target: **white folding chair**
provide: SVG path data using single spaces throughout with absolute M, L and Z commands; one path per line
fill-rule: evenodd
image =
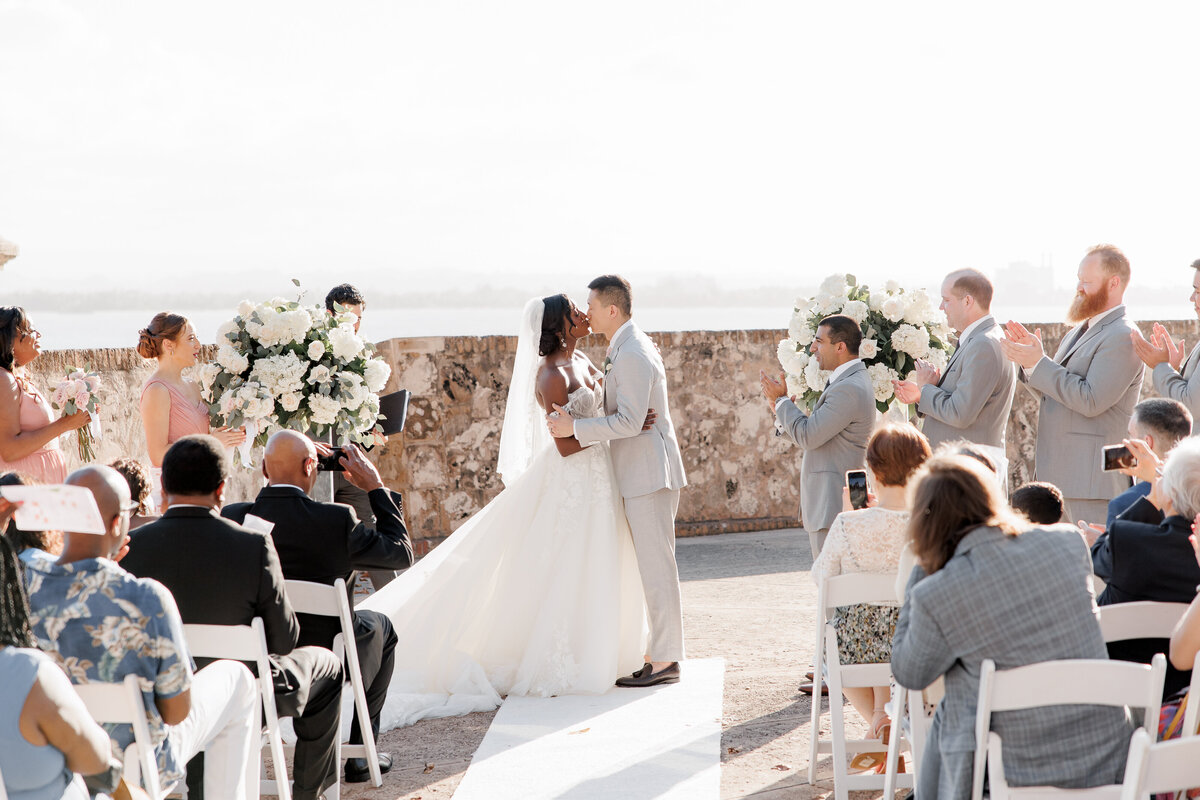
M 1155 743 L 1144 729 L 1139 729 L 1134 735 L 1131 742 L 1121 800 L 1141 800 L 1157 793 L 1173 793 L 1200 786 L 1200 738 L 1194 736 Z
M 1005 779 L 1001 737 L 990 730 L 992 713 L 1056 705 L 1092 705 L 1145 708 L 1143 723 L 1146 730 L 1157 732 L 1166 662 L 1163 654 L 1155 654 L 1151 665 L 1104 659 L 1053 660 L 1007 670 L 997 670 L 992 659 L 984 659 L 981 670 L 977 712 L 972 799 L 982 800 L 985 760 L 991 796 L 995 800 L 1014 798 L 1043 798 L 1055 796 L 1119 797 L 1123 787 L 1119 784 L 1082 790 L 1056 789 L 1052 787 L 1009 787 Z
M 248 626 L 184 624 L 184 635 L 192 656 L 201 658 L 228 659 L 255 663 L 258 675 L 257 679 L 266 728 L 266 745 L 271 749 L 275 777 L 275 781 L 261 780 L 260 789 L 261 794 L 276 795 L 282 800 L 291 800 L 291 787 L 288 780 L 284 749 L 276 707 L 265 629 L 262 619 L 256 616 Z
M 2 772 L 0 772 L 0 800 L 8 800 L 8 797 L 4 781 Z
M 1200 712 L 1200 677 L 1200 651 L 1194 658 L 1192 673 L 1182 725 L 1181 737 L 1189 737 L 1197 734 L 1197 719 Z
M 890 711 L 894 730 L 898 724 L 904 732 L 904 739 L 910 745 L 911 773 L 914 777 L 919 774 L 919 766 L 932 721 L 925 711 L 925 690 L 908 690 L 892 682 L 893 691 Z M 887 770 L 885 774 L 883 797 L 894 797 L 895 793 L 901 736 L 892 736 L 889 741 L 887 753 Z M 935 682 L 935 686 L 941 690 L 940 686 Z M 907 723 L 907 731 L 902 727 Z
M 820 696 L 814 691 L 810 729 L 811 733 L 809 779 L 810 784 L 815 782 L 817 760 L 820 753 L 831 753 L 833 757 L 835 794 L 838 800 L 846 800 L 849 790 L 878 790 L 883 788 L 887 775 L 849 775 L 848 758 L 850 754 L 862 752 L 884 752 L 890 747 L 878 739 L 846 739 L 842 688 L 887 686 L 891 679 L 890 664 L 844 664 L 840 659 L 836 630 L 828 621 L 836 607 L 861 603 L 896 602 L 895 576 L 864 573 L 834 576 L 823 580 L 818 595 L 818 621 L 814 665 L 814 686 L 818 686 L 824 669 L 828 677 L 832 740 L 819 740 Z M 912 774 L 899 776 L 899 786 L 912 788 Z M 902 738 L 901 727 L 895 719 L 891 729 L 893 738 Z
M 340 619 L 341 633 L 334 638 L 331 650 L 340 660 L 344 654 L 347 665 L 347 679 L 351 685 L 355 707 L 363 732 L 363 745 L 343 744 L 338 736 L 338 763 L 344 757 L 360 757 L 366 759 L 373 785 L 377 787 L 382 786 L 382 777 L 379 767 L 376 745 L 371 730 L 365 690 L 357 650 L 351 609 L 344 580 L 338 578 L 332 586 L 307 581 L 285 580 L 288 597 L 296 613 L 334 617 Z M 326 796 L 332 800 L 340 798 L 340 782 L 326 790 Z
M 1101 633 L 1106 643 L 1136 639 L 1147 639 L 1169 638 L 1178 622 L 1189 607 L 1187 603 L 1140 601 L 1136 602 L 1114 604 L 1099 607 Z
M 138 677 L 132 674 L 126 676 L 122 683 L 99 683 L 75 684 L 74 688 L 83 701 L 91 716 L 99 723 L 131 724 L 134 734 L 134 741 L 124 751 L 124 777 L 127 782 L 141 786 L 153 800 L 162 800 L 173 787 L 160 787 L 157 765 Z

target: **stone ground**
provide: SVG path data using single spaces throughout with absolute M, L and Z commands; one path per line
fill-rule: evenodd
M 810 699 L 796 690 L 811 662 L 816 589 L 809 576 L 811 561 L 806 533 L 796 530 L 680 538 L 677 549 L 683 591 L 684 619 L 689 656 L 697 658 L 722 657 L 726 662 L 722 748 L 722 798 L 756 798 L 770 800 L 832 797 L 832 767 L 828 756 L 823 756 L 816 786 L 807 783 Z M 347 786 L 343 797 L 397 800 L 449 800 L 495 715 L 491 712 L 450 719 L 430 720 L 383 734 L 380 748 L 396 759 L 381 788 L 359 785 Z M 847 705 L 847 722 L 854 737 L 862 736 L 865 726 Z M 852 794 L 856 798 L 878 797 L 880 792 Z M 828 713 L 824 714 L 823 728 L 827 735 Z

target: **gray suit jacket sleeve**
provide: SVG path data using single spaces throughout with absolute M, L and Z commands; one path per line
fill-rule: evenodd
M 1134 353 L 1127 329 L 1118 325 L 1111 333 L 1106 333 L 1085 375 L 1074 374 L 1047 356 L 1043 357 L 1028 374 L 1029 384 L 1071 410 L 1089 418 L 1097 416 L 1116 404 L 1128 390 L 1142 368 L 1141 362 Z
M 1186 379 L 1166 362 L 1155 366 L 1152 373 L 1154 388 L 1163 396 L 1178 401 L 1187 407 L 1194 417 L 1200 416 L 1200 369 L 1193 370 L 1191 379 Z
M 953 650 L 943 635 L 937 621 L 913 594 L 912 589 L 926 576 L 921 566 L 914 566 L 905 595 L 906 601 L 901 610 L 895 629 L 892 647 L 891 666 L 893 674 L 900 685 L 913 690 L 923 689 L 949 670 L 956 660 Z
M 806 450 L 820 447 L 844 430 L 855 417 L 856 405 L 849 399 L 849 387 L 839 381 L 830 387 L 824 400 L 807 416 L 789 400 L 784 400 L 777 408 L 776 415 L 780 424 L 797 445 Z
M 653 367 L 642 355 L 632 348 L 623 348 L 611 365 L 611 369 L 606 379 L 606 390 L 616 388 L 616 412 L 607 416 L 576 420 L 574 424 L 575 436 L 580 443 L 585 444 L 637 436 L 641 434 L 649 406 L 650 396 L 655 375 Z
M 961 358 L 967 360 L 952 393 L 930 383 L 923 386 L 917 407 L 919 411 L 952 427 L 965 428 L 973 423 L 996 388 L 997 382 L 1007 369 L 1012 369 L 998 350 L 987 346 L 987 341 L 977 342 L 973 340 L 970 344 L 971 350 L 962 354 Z

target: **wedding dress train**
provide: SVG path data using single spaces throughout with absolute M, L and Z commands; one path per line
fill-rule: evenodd
M 451 716 L 496 708 L 505 694 L 544 696 L 601 693 L 612 687 L 614 679 L 641 667 L 647 635 L 644 597 L 634 549 L 606 446 L 597 445 L 563 458 L 551 443 L 539 452 L 514 482 L 418 563 L 359 606 L 384 613 L 392 620 L 398 637 L 395 670 L 381 720 L 383 731 L 425 718 Z M 576 418 L 602 414 L 601 391 L 584 386 L 569 395 L 567 408 Z

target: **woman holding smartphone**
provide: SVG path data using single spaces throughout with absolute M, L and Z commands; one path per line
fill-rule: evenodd
M 849 573 L 895 574 L 906 539 L 908 521 L 907 486 L 909 480 L 932 453 L 926 437 L 912 425 L 886 425 L 876 430 L 868 442 L 866 452 L 867 470 L 875 489 L 874 502 L 870 507 L 842 512 L 834 519 L 824 546 L 812 569 L 813 580 L 819 585 L 824 578 Z M 858 604 L 840 608 L 832 621 L 837 632 L 839 652 L 848 663 L 888 663 L 891 657 L 891 641 L 899 611 L 898 605 Z M 890 696 L 889 686 L 844 688 L 843 693 L 862 717 L 870 723 L 871 738 L 887 738 L 891 724 L 884 708 Z M 851 761 L 851 768 L 859 770 L 883 770 L 885 753 L 861 753 Z

